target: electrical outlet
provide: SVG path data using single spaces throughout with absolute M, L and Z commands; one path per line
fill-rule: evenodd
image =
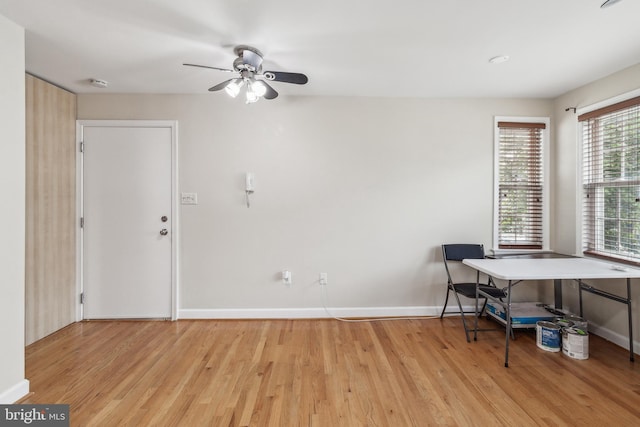
M 319 281 L 320 285 L 326 285 L 328 284 L 328 280 L 327 273 L 320 273 L 319 277 Z

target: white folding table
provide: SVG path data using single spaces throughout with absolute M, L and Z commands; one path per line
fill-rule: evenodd
M 586 258 L 572 257 L 564 258 L 511 258 L 489 259 L 463 259 L 464 264 L 495 279 L 507 281 L 507 301 L 501 301 L 486 294 L 479 289 L 477 280 L 476 287 L 476 314 L 474 340 L 477 340 L 478 297 L 483 296 L 502 305 L 506 314 L 505 357 L 505 367 L 508 367 L 509 338 L 511 333 L 511 294 L 512 286 L 522 281 L 557 280 L 566 279 L 578 281 L 580 296 L 580 316 L 582 316 L 582 291 L 584 291 L 626 304 L 628 308 L 630 361 L 634 361 L 630 284 L 632 278 L 640 278 L 640 269 L 615 265 L 609 262 Z M 610 293 L 593 287 L 582 281 L 586 279 L 626 279 L 627 297 Z

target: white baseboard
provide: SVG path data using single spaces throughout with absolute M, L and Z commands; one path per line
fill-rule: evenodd
M 627 335 L 623 335 L 606 328 L 600 326 L 589 321 L 588 325 L 589 333 L 596 335 L 619 346 L 628 350 L 629 348 L 629 338 Z M 640 343 L 636 340 L 634 340 L 633 345 L 634 350 L 634 354 L 639 354 L 640 347 Z
M 439 316 L 443 308 L 435 306 L 411 306 L 409 307 L 331 307 L 326 310 L 322 308 L 250 308 L 224 309 L 179 309 L 178 314 L 178 319 L 299 319 L 345 317 L 351 318 L 378 317 L 406 317 Z M 447 313 L 457 313 L 457 307 L 452 307 Z M 474 309 L 470 306 L 463 309 L 470 311 Z
M 18 401 L 29 393 L 29 380 L 23 379 L 15 385 L 4 391 L 0 392 L 0 404 L 12 404 Z

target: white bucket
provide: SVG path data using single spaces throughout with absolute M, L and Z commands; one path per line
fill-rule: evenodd
M 589 347 L 588 332 L 584 330 L 575 327 L 562 329 L 562 352 L 566 355 L 574 359 L 585 360 L 589 358 Z
M 545 351 L 554 352 L 560 352 L 561 327 L 551 322 L 545 321 L 538 321 L 536 324 L 536 330 L 537 346 Z

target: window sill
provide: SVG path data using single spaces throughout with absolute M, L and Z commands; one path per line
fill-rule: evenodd
M 584 256 L 594 258 L 611 262 L 623 265 L 636 267 L 640 267 L 640 262 L 628 259 L 604 255 L 593 251 L 583 251 Z
M 518 255 L 533 254 L 548 253 L 552 253 L 553 251 L 549 249 L 491 249 L 490 252 L 494 255 Z

